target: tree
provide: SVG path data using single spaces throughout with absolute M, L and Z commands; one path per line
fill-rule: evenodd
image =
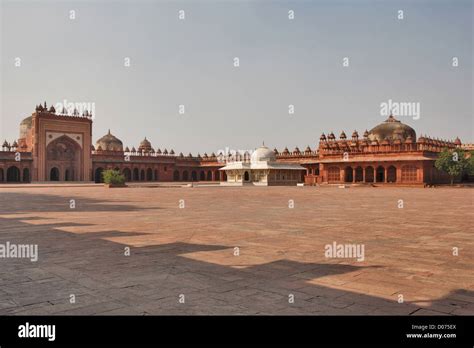
M 115 170 L 106 170 L 102 172 L 103 178 L 103 179 L 106 184 L 121 186 L 125 184 L 125 178 L 119 171 Z
M 452 185 L 455 177 L 458 177 L 467 172 L 472 173 L 474 166 L 472 152 L 467 157 L 464 150 L 458 148 L 454 149 L 449 149 L 445 148 L 447 149 L 443 149 L 435 163 L 435 167 L 439 170 L 446 172 L 450 176 Z

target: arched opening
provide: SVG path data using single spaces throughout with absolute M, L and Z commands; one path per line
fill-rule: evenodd
M 4 180 L 4 172 L 3 168 L 0 168 L 0 182 L 3 182 Z
M 416 166 L 406 165 L 401 168 L 401 181 L 404 182 L 416 182 L 417 180 L 417 168 Z
M 154 175 L 154 180 L 157 181 L 159 180 L 159 171 L 156 169 L 155 168 Z
M 204 181 L 205 179 L 205 175 L 204 171 L 201 171 L 200 174 L 200 181 Z
M 142 169 L 140 172 L 140 181 L 145 181 L 145 170 Z
M 250 180 L 250 176 L 248 171 L 245 171 L 244 176 L 244 181 L 248 181 Z
M 134 168 L 133 173 L 133 181 L 139 181 L 139 172 L 138 168 Z
M 363 182 L 363 168 L 359 166 L 355 170 L 355 182 Z
M 179 181 L 180 179 L 180 175 L 178 170 L 175 170 L 173 173 L 173 180 L 175 181 Z
M 153 172 L 151 168 L 148 168 L 146 174 L 146 180 L 149 181 L 153 181 Z
M 214 170 L 214 181 L 219 181 L 220 179 L 220 173 L 217 169 L 215 172 Z
M 340 171 L 339 167 L 329 167 L 328 170 L 328 182 L 339 182 L 340 180 Z
M 7 182 L 19 182 L 20 180 L 20 171 L 17 167 L 13 166 L 7 169 Z
M 349 166 L 345 168 L 345 182 L 351 183 L 353 180 L 353 172 L 352 167 Z
M 209 171 L 207 173 L 207 181 L 212 181 L 212 173 L 213 172 Z
M 385 180 L 385 171 L 384 167 L 380 166 L 378 166 L 376 172 L 376 182 L 384 182 Z
M 95 170 L 95 183 L 101 183 L 103 182 L 103 178 L 102 174 L 103 172 L 103 168 L 100 167 Z
M 66 180 L 67 181 L 81 180 L 81 165 L 83 156 L 82 155 L 82 149 L 78 143 L 70 137 L 64 135 L 48 143 L 46 150 L 46 162 L 50 165 L 46 170 L 46 175 L 52 181 Z M 56 168 L 57 174 L 51 175 L 53 168 Z M 80 174 L 76 178 L 75 174 Z
M 123 174 L 125 178 L 125 181 L 129 182 L 130 180 L 131 182 L 131 170 L 129 168 L 125 168 L 123 171 Z
M 365 168 L 365 182 L 369 183 L 373 183 L 374 181 L 374 168 L 372 166 L 368 166 L 370 167 Z
M 30 175 L 29 168 L 24 168 L 23 171 L 23 182 L 30 182 Z
M 396 175 L 397 176 L 396 172 L 396 168 L 393 166 L 389 166 L 387 170 L 387 182 L 389 182 L 393 183 L 397 181 Z
M 192 171 L 191 175 L 192 177 L 192 181 L 197 181 L 197 175 L 196 171 Z
M 188 181 L 189 177 L 187 176 L 189 176 L 188 171 L 184 171 L 182 175 L 182 180 L 184 181 Z

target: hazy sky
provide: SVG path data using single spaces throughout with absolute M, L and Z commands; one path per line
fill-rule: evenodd
M 12 140 L 18 137 L 18 123 L 33 112 L 36 104 L 43 101 L 53 104 L 64 101 L 95 103 L 94 142 L 109 129 L 127 145 L 137 147 L 145 135 L 157 147 L 192 153 L 215 152 L 220 149 L 253 149 L 264 141 L 270 147 L 316 147 L 322 132 L 334 131 L 337 136 L 344 129 L 349 136 L 355 128 L 361 133 L 386 119 L 380 113 L 380 104 L 389 100 L 420 103 L 421 113 L 419 120 L 408 117 L 398 117 L 420 133 L 448 139 L 458 136 L 464 141 L 473 142 L 473 0 L 385 1 L 200 1 L 136 1 L 2 1 L 1 46 L 2 72 L 0 139 Z M 452 67 L 452 57 L 459 57 L 459 67 Z M 295 105 L 295 115 L 288 115 L 289 104 Z M 177 12 L 185 9 L 185 20 L 179 20 Z M 185 115 L 178 114 L 179 104 L 185 105 Z M 240 67 L 234 68 L 234 57 L 240 58 Z M 343 67 L 343 57 L 349 57 L 349 67 Z M 288 10 L 294 10 L 295 18 L 288 20 Z M 397 19 L 399 9 L 404 11 L 404 20 Z M 130 57 L 130 67 L 123 66 L 125 57 Z M 15 67 L 16 57 L 21 58 L 21 67 Z M 71 9 L 75 11 L 76 19 L 69 19 Z

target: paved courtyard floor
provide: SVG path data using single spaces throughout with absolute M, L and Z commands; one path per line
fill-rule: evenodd
M 134 187 L 109 190 L 101 186 L 51 187 L 4 187 L 0 188 L 0 244 L 38 244 L 38 260 L 0 257 L 0 315 L 46 314 L 98 315 L 195 314 L 282 314 L 347 315 L 362 314 L 403 315 L 450 314 L 461 315 L 474 314 L 474 267 L 473 188 L 387 188 L 243 187 L 239 188 L 225 187 Z M 364 260 L 325 257 L 325 247 L 333 245 L 352 244 L 364 247 Z

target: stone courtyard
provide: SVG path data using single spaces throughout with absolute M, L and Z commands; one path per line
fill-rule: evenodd
M 354 187 L 342 189 L 337 187 L 136 187 L 109 189 L 99 185 L 41 186 L 0 186 L 0 243 L 38 244 L 38 262 L 16 258 L 0 258 L 0 315 L 35 315 L 66 314 L 77 315 L 230 314 L 333 315 L 380 314 L 385 315 L 474 314 L 474 265 L 473 190 L 468 188 L 448 188 Z M 324 246 L 338 243 L 364 245 L 365 255 L 363 262 L 352 258 L 326 258 Z

